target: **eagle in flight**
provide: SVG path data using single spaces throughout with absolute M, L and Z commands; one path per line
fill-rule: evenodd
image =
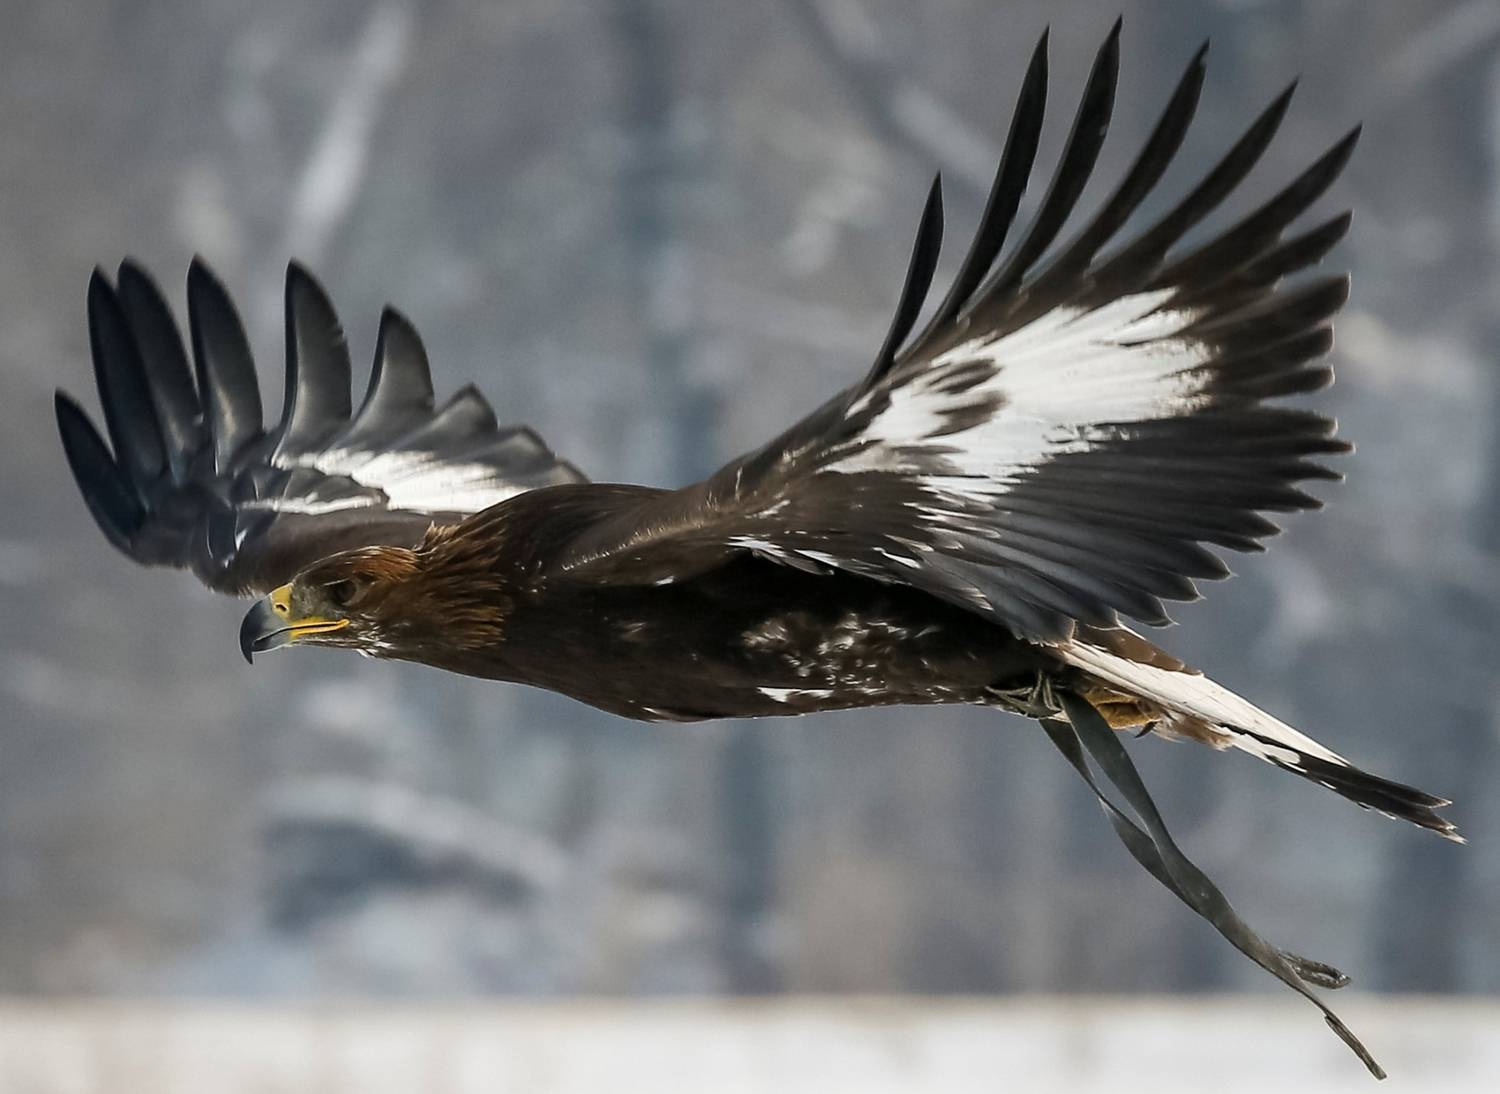
M 1161 180 L 1192 119 L 1204 77 L 1204 46 L 1191 60 L 1139 155 L 1089 218 L 1074 216 L 1108 130 L 1118 72 L 1118 22 L 1098 53 L 1056 168 L 1029 223 L 1015 224 L 1037 153 L 1046 93 L 1046 35 L 1032 56 L 983 218 L 948 290 L 918 330 L 943 231 L 940 184 L 930 190 L 893 320 L 867 374 L 760 448 L 680 490 L 590 482 L 527 428 L 503 428 L 472 386 L 437 406 L 421 339 L 399 312 L 385 310 L 365 398 L 353 408 L 350 359 L 333 306 L 312 276 L 294 263 L 285 280 L 286 388 L 280 421 L 266 426 L 247 336 L 225 289 L 200 261 L 187 274 L 189 353 L 159 289 L 136 263 L 92 277 L 87 300 L 93 362 L 109 443 L 66 393 L 55 397 L 63 447 L 84 500 L 107 540 L 140 564 L 189 568 L 211 589 L 257 599 L 239 633 L 244 656 L 296 643 L 331 646 L 554 690 L 631 719 L 680 721 L 793 714 L 883 704 L 975 703 L 1035 717 L 1094 791 L 1133 856 L 1256 962 L 1312 1000 L 1374 1073 L 1379 1067 L 1307 986 L 1340 987 L 1342 973 L 1260 941 L 1171 840 L 1116 730 L 1239 749 L 1367 807 L 1457 840 L 1441 799 L 1367 772 L 1153 645 L 1122 620 L 1167 624 L 1163 601 L 1196 599 L 1195 581 L 1228 576 L 1213 547 L 1251 552 L 1278 529 L 1265 514 L 1318 508 L 1299 483 L 1339 476 L 1316 460 L 1350 450 L 1329 419 L 1279 402 L 1330 384 L 1331 318 L 1348 296 L 1345 275 L 1305 276 L 1348 230 L 1347 212 L 1294 232 L 1291 226 L 1337 178 L 1357 140 L 1355 128 L 1252 213 L 1187 250 L 1178 242 L 1242 183 L 1283 121 L 1292 87 L 1264 109 L 1205 176 L 1154 222 L 1120 240 L 1122 228 Z

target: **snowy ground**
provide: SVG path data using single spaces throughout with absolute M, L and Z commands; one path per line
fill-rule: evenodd
M 1234 998 L 1131 1000 L 1036 997 L 994 1001 L 883 999 L 764 1002 L 615 1002 L 516 1004 L 266 1006 L 89 1002 L 0 1004 L 0 1090 L 7 1094 L 178 1094 L 317 1094 L 635 1092 L 864 1094 L 993 1091 L 1228 1092 L 1368 1091 L 1373 1082 L 1309 1009 L 1290 999 Z M 1386 1089 L 1457 1092 L 1500 1090 L 1500 1001 L 1461 1002 L 1374 997 L 1350 999 L 1339 1009 L 1393 1076 Z

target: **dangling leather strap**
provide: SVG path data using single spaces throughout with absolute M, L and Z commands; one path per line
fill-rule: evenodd
M 1248 958 L 1319 1007 L 1332 1031 L 1355 1053 L 1377 1079 L 1387 1076 L 1365 1047 L 1307 984 L 1336 989 L 1349 983 L 1348 977 L 1332 967 L 1277 948 L 1264 941 L 1240 918 L 1217 887 L 1177 848 L 1123 743 L 1091 704 L 1070 692 L 1059 690 L 1056 694 L 1069 721 L 1052 718 L 1039 719 L 1049 738 L 1092 790 L 1122 842 L 1137 861 Z M 1104 794 L 1085 758 L 1085 751 L 1139 819 L 1139 825 Z

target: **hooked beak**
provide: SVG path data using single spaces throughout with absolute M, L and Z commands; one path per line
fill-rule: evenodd
M 292 605 L 290 582 L 278 588 L 255 603 L 244 617 L 239 634 L 241 651 L 248 663 L 253 663 L 253 653 L 268 651 L 292 643 L 302 636 L 339 630 L 349 625 L 349 619 L 331 619 L 318 616 L 296 617 Z

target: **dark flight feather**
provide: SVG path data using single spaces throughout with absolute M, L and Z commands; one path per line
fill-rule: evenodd
M 1035 159 L 1045 110 L 1048 34 L 1044 32 L 1033 53 L 1026 72 L 1000 162 L 975 235 L 950 288 L 926 327 L 907 351 L 907 356 L 919 354 L 928 348 L 930 335 L 950 328 L 992 266 L 1003 245 L 1020 204 Z
M 860 389 L 865 391 L 881 380 L 895 363 L 897 352 L 914 325 L 926 296 L 936 269 L 943 235 L 943 213 L 941 176 L 934 179 L 919 225 L 916 241 L 910 258 L 907 276 L 885 340 L 877 354 L 873 365 Z
M 156 286 L 148 274 L 135 262 L 125 261 L 119 266 L 117 293 L 141 361 L 152 363 L 145 373 L 173 480 L 178 483 L 186 482 L 192 470 L 184 458 L 203 444 L 202 410 L 179 331 Z
M 374 450 L 416 428 L 433 413 L 435 401 L 427 355 L 418 333 L 408 320 L 393 308 L 387 307 L 382 313 L 373 365 L 365 397 L 345 432 L 331 442 L 334 447 L 361 447 Z
M 195 258 L 189 268 L 187 286 L 189 323 L 198 390 L 212 442 L 213 468 L 218 476 L 230 475 L 235 454 L 245 445 L 260 435 L 263 421 L 259 387 L 247 338 L 241 321 L 225 289 L 200 258 Z
M 59 392 L 56 411 L 64 448 L 84 499 L 107 539 L 141 564 L 188 567 L 214 589 L 239 593 L 265 591 L 289 579 L 302 566 L 343 548 L 381 543 L 411 546 L 436 522 L 448 523 L 526 489 L 584 479 L 572 465 L 558 461 L 533 430 L 499 427 L 487 402 L 471 385 L 435 411 L 426 355 L 412 326 L 391 308 L 384 313 L 369 389 L 358 413 L 351 418 L 350 364 L 341 326 L 325 292 L 304 268 L 291 265 L 286 286 L 286 393 L 280 423 L 264 431 L 259 388 L 245 330 L 225 289 L 202 261 L 195 259 L 188 274 L 188 301 L 196 384 L 178 330 L 156 284 L 133 261 L 122 264 L 118 292 L 97 272 L 89 285 L 88 310 L 97 382 L 111 443 L 106 445 L 73 399 Z
M 1107 134 L 1113 109 L 1119 66 L 1119 37 L 1122 25 L 1118 19 L 1097 55 L 1087 81 L 1059 163 L 1033 222 L 1015 251 L 980 288 L 971 307 L 970 325 L 983 325 L 988 306 L 1004 300 L 1019 287 L 1027 272 L 1062 230 L 1087 183 Z
M 286 363 L 285 402 L 270 461 L 280 466 L 295 463 L 299 457 L 320 450 L 326 440 L 346 424 L 351 412 L 351 365 L 346 341 L 333 305 L 321 287 L 301 265 L 293 262 L 288 268 L 285 287 Z

